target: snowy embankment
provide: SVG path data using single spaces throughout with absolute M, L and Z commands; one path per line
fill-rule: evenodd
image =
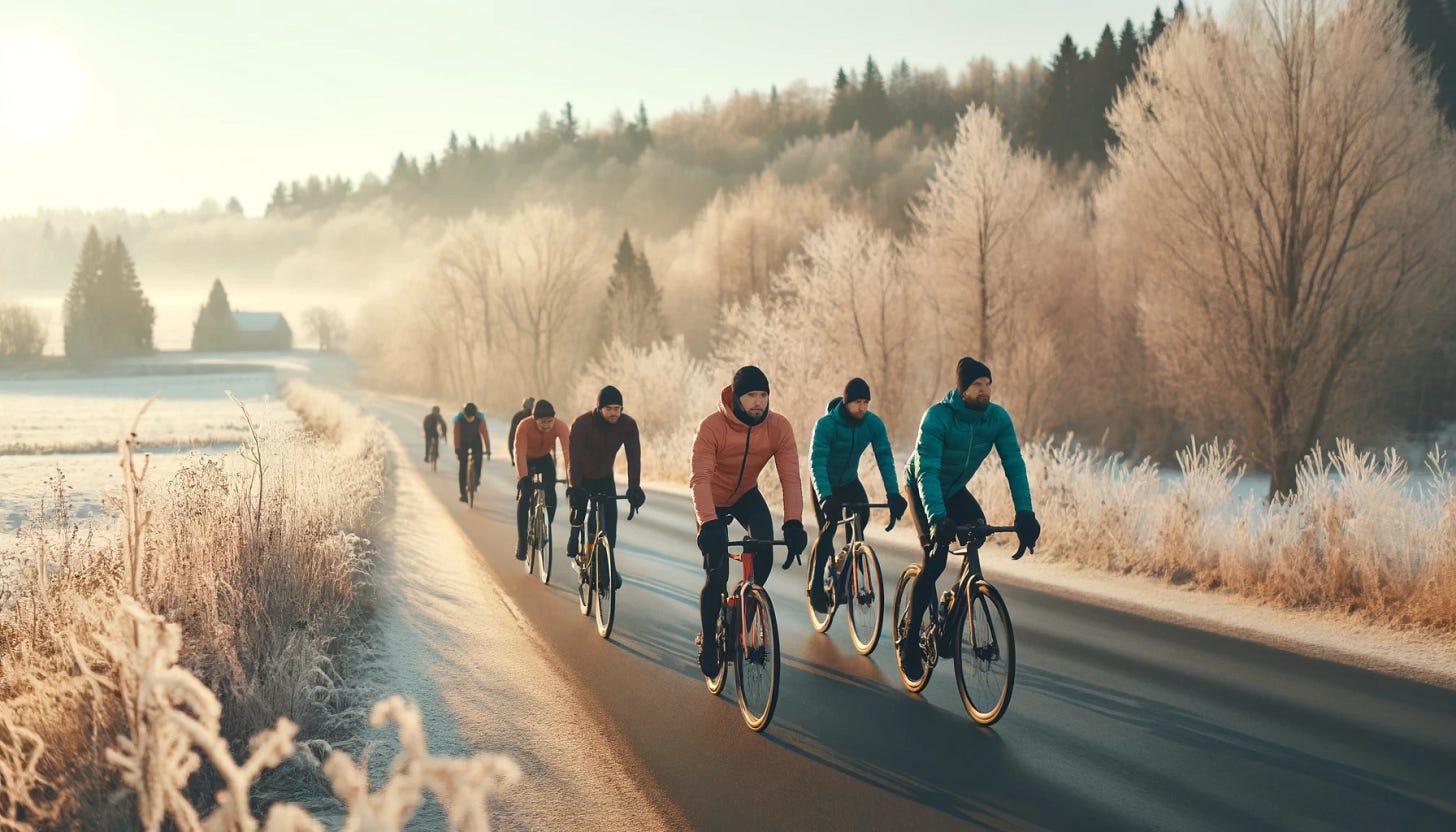
M 0 818 L 8 828 L 159 828 L 164 822 L 195 829 L 199 806 L 210 807 L 209 829 L 252 829 L 248 795 L 260 773 L 290 759 L 325 777 L 353 820 L 381 830 L 403 828 L 425 788 L 441 795 L 459 829 L 485 829 L 487 797 L 518 773 L 512 762 L 488 754 L 461 761 L 427 757 L 418 712 L 400 699 L 376 705 L 372 719 L 398 723 L 403 749 L 391 762 L 389 781 L 372 793 L 365 772 L 337 750 L 319 767 L 320 752 L 358 727 L 363 689 L 350 675 L 372 607 L 371 558 L 367 541 L 384 495 L 381 430 L 331 394 L 299 386 L 289 397 L 308 423 L 350 427 L 324 436 L 303 434 L 290 421 L 242 419 L 251 439 L 235 455 L 189 455 L 172 476 L 160 482 L 134 439 L 122 446 L 115 541 L 79 534 L 64 510 L 64 494 L 53 495 L 47 511 L 27 516 L 12 547 L 2 553 L 7 577 L 0 614 Z M 279 804 L 267 829 L 322 829 L 298 809 Z M 63 410 L 77 430 L 95 430 L 92 421 Z M 294 734 L 306 740 L 307 752 L 295 752 Z

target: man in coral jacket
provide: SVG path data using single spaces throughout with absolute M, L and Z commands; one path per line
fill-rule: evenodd
M 563 456 L 563 467 L 570 472 L 570 433 L 564 422 L 556 418 L 554 408 L 549 401 L 542 399 L 534 402 L 531 419 L 525 420 L 519 425 L 514 442 L 514 458 L 518 475 L 517 494 L 518 545 L 515 558 L 522 561 L 526 559 L 527 526 L 533 490 L 532 475 L 539 472 L 543 475 L 549 522 L 553 521 L 557 503 L 556 489 L 557 475 L 553 452 L 558 443 Z
M 703 555 L 706 579 L 700 595 L 701 632 L 699 640 L 699 665 L 705 676 L 716 676 L 721 659 L 713 635 L 729 573 L 728 524 L 735 519 L 754 539 L 773 540 L 772 514 L 758 487 L 758 476 L 770 459 L 774 461 L 783 491 L 783 536 L 791 555 L 784 568 L 807 547 L 807 536 L 801 520 L 803 505 L 798 453 L 791 423 L 782 415 L 769 410 L 769 384 L 765 374 L 755 366 L 744 366 L 734 374 L 732 385 L 723 389 L 719 409 L 700 423 L 693 445 L 691 487 L 699 530 L 698 545 Z M 752 552 L 755 581 L 762 585 L 772 570 L 772 547 L 762 546 Z

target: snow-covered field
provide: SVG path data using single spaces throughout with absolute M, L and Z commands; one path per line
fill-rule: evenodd
M 229 391 L 247 406 L 250 416 L 261 425 L 294 418 L 278 398 L 278 367 L 268 364 L 244 371 L 229 363 L 224 372 L 197 371 L 178 374 L 0 380 L 0 533 L 14 532 L 44 497 L 49 504 L 53 490 L 48 484 L 60 469 L 68 486 L 73 519 L 91 519 L 104 513 L 104 494 L 117 492 L 121 481 L 116 444 L 129 431 L 149 399 L 156 397 L 137 426 L 142 450 L 152 453 L 150 482 L 164 482 L 191 453 L 228 453 L 247 436 L 248 427 L 240 408 L 227 398 Z M 157 365 L 189 363 L 187 359 L 172 356 Z

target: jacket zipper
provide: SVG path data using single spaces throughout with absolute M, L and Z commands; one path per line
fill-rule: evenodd
M 746 461 L 748 457 L 753 427 L 749 425 L 745 439 L 745 451 L 740 466 L 740 472 L 736 483 L 730 495 L 730 499 L 736 500 L 738 489 L 741 485 L 746 469 Z

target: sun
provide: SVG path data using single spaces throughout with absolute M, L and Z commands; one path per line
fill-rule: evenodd
M 72 57 L 41 33 L 21 31 L 0 31 L 0 142 L 11 143 L 41 142 L 61 137 L 78 119 L 84 106 L 85 88 L 83 76 Z

